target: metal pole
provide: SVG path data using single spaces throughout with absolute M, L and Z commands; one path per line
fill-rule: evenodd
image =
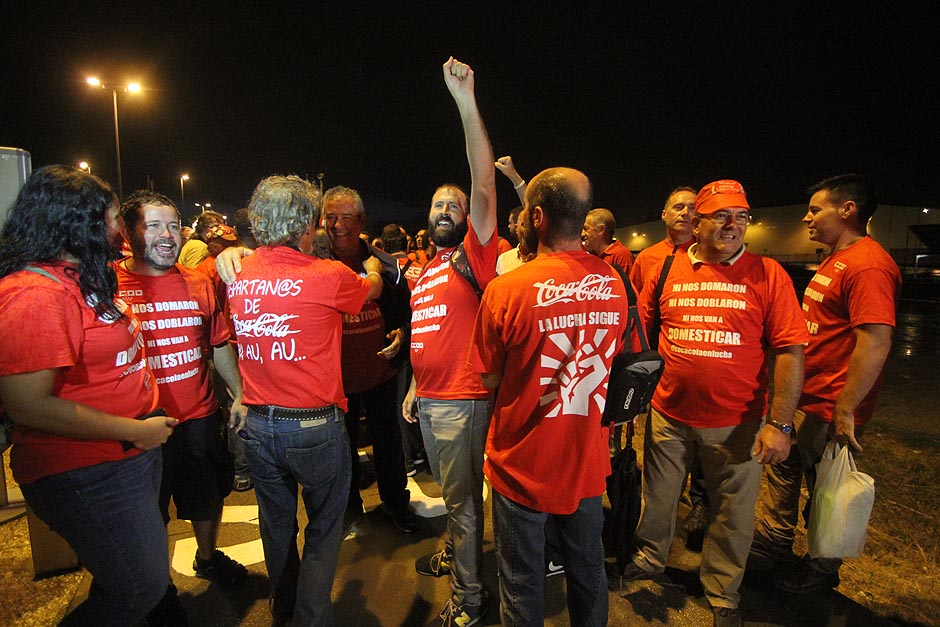
M 123 200 L 123 186 L 122 177 L 121 158 L 119 134 L 119 124 L 117 89 L 112 88 L 113 101 L 114 121 L 115 139 L 116 155 L 117 171 L 118 195 L 119 199 Z
M 181 175 L 180 179 L 181 197 L 181 208 L 185 208 L 185 202 L 184 183 L 184 179 Z

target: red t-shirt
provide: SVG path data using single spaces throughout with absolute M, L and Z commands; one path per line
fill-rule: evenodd
M 101 319 L 85 302 L 78 284 L 63 270 L 74 265 L 62 263 L 35 265 L 59 278 L 61 283 L 31 271 L 19 271 L 0 280 L 0 376 L 56 369 L 55 396 L 115 415 L 134 418 L 151 412 L 157 405 L 157 392 L 145 356 L 139 320 L 121 300 L 116 301 L 125 316 L 115 321 Z M 140 452 L 136 447 L 125 452 L 118 441 L 74 439 L 14 424 L 11 464 L 16 482 L 30 484 L 44 477 L 129 457 Z
M 342 313 L 355 313 L 361 310 L 369 292 L 370 283 L 339 262 L 312 257 L 287 246 L 263 247 L 242 260 L 242 271 L 227 290 L 238 341 L 239 363 L 243 379 L 245 405 L 274 405 L 292 408 L 312 408 L 335 404 L 345 411 L 347 407 L 341 376 Z
M 619 266 L 629 277 L 630 269 L 634 261 L 632 253 L 618 240 L 614 240 L 608 247 L 601 251 L 598 257 L 610 264 Z
M 164 276 L 150 276 L 132 272 L 122 263 L 115 264 L 120 296 L 140 318 L 147 351 L 147 361 L 154 374 L 159 392 L 159 404 L 172 416 L 182 421 L 208 416 L 219 409 L 219 403 L 215 396 L 210 376 L 209 362 L 212 347 L 224 345 L 229 340 L 229 330 L 216 299 L 212 283 L 200 272 L 178 264 Z
M 480 377 L 467 366 L 466 357 L 470 341 L 470 334 L 480 300 L 470 283 L 455 271 L 450 261 L 455 248 L 439 249 L 436 255 L 425 267 L 412 293 L 411 348 L 411 361 L 415 375 L 417 396 L 439 400 L 482 399 L 489 397 L 489 391 L 483 387 Z M 482 290 L 495 275 L 496 252 L 497 248 L 495 230 L 486 246 L 482 246 L 470 223 L 464 245 L 474 276 Z
M 855 347 L 854 327 L 865 324 L 882 324 L 894 327 L 901 283 L 900 271 L 894 261 L 878 243 L 866 236 L 845 249 L 831 253 L 822 263 L 804 293 L 803 309 L 810 338 L 805 355 L 805 382 L 799 408 L 831 422 L 834 406 L 846 383 L 849 359 Z M 884 371 L 855 411 L 856 424 L 863 424 L 871 418 L 884 375 Z
M 745 251 L 730 263 L 711 264 L 693 260 L 694 246 L 686 255 L 677 255 L 667 278 L 660 300 L 662 322 L 658 348 L 665 361 L 664 373 L 651 403 L 661 413 L 693 427 L 727 427 L 762 418 L 766 414 L 768 378 L 766 364 L 770 349 L 806 344 L 808 336 L 791 279 L 777 262 Z M 652 299 L 661 266 L 648 277 L 642 296 L 644 322 L 649 325 L 652 315 Z
M 667 238 L 641 251 L 636 257 L 629 273 L 630 280 L 636 292 L 640 293 L 645 285 L 647 276 L 668 256 L 672 256 L 675 245 Z M 691 239 L 679 245 L 676 254 L 686 252 L 695 240 Z
M 385 319 L 376 300 L 367 300 L 360 311 L 353 314 L 343 313 L 342 348 L 341 363 L 344 389 L 346 394 L 359 393 L 369 390 L 394 376 L 395 371 L 390 362 L 377 355 L 387 344 Z M 362 269 L 362 256 L 338 259 L 354 272 L 363 275 L 367 274 Z
M 410 255 L 406 256 L 403 252 L 391 255 L 397 259 L 400 268 L 404 269 L 404 276 L 407 282 L 410 291 L 414 289 L 420 276 L 423 267 L 413 260 Z
M 622 349 L 627 320 L 628 302 L 622 280 L 609 265 L 585 252 L 561 252 L 544 255 L 490 282 L 475 322 L 469 360 L 474 373 L 503 373 L 487 440 L 484 472 L 496 490 L 516 502 L 539 511 L 567 515 L 575 511 L 581 499 L 602 495 L 610 470 L 608 442 L 609 430 L 601 426 L 610 368 L 614 355 Z

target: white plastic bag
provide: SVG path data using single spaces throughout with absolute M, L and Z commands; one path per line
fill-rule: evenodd
M 815 558 L 843 558 L 860 556 L 863 552 L 866 539 L 867 527 L 874 500 L 874 481 L 871 476 L 858 471 L 848 446 L 841 446 L 830 440 L 817 467 L 817 477 L 811 507 L 807 538 L 809 554 Z

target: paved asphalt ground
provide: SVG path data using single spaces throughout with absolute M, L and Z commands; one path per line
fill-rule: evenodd
M 414 559 L 442 547 L 446 523 L 439 489 L 428 473 L 419 473 L 411 483 L 412 501 L 422 518 L 422 529 L 416 534 L 401 533 L 381 510 L 368 459 L 363 454 L 363 476 L 371 484 L 361 489 L 367 510 L 352 535 L 344 541 L 333 591 L 334 609 L 338 625 L 355 627 L 424 626 L 434 619 L 449 596 L 448 579 L 423 577 L 414 572 Z M 249 578 L 243 585 L 227 589 L 192 576 L 191 566 L 195 547 L 189 523 L 173 520 L 168 531 L 174 579 L 193 627 L 229 626 L 266 627 L 272 624 L 267 602 L 269 592 L 257 525 L 257 510 L 253 491 L 232 494 L 228 499 L 218 545 L 249 568 Z M 686 550 L 682 536 L 677 535 L 667 573 L 653 580 L 626 584 L 621 591 L 610 593 L 610 626 L 667 625 L 686 627 L 710 625 L 712 618 L 696 574 L 700 555 Z M 878 627 L 892 625 L 835 591 L 810 596 L 788 597 L 750 580 L 742 591 L 742 614 L 746 625 L 801 627 L 817 625 Z M 546 579 L 545 624 L 554 627 L 569 626 L 565 602 L 565 577 L 556 576 Z M 486 585 L 494 597 L 498 596 L 495 552 L 487 494 L 487 517 L 484 565 Z M 495 602 L 482 624 L 499 625 L 499 614 Z M 71 603 L 79 602 L 87 591 L 88 575 Z

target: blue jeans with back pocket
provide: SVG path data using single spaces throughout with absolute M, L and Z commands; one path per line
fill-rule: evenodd
M 293 614 L 296 625 L 334 625 L 331 604 L 331 591 L 342 539 L 342 521 L 348 496 L 350 479 L 350 451 L 341 410 L 336 410 L 334 417 L 303 421 L 268 418 L 249 409 L 246 428 L 240 433 L 254 484 L 260 517 L 260 531 L 273 597 L 273 610 L 278 614 Z M 298 484 L 302 489 L 302 496 L 308 520 L 304 533 L 303 558 L 299 556 L 297 546 L 298 523 L 296 514 Z

